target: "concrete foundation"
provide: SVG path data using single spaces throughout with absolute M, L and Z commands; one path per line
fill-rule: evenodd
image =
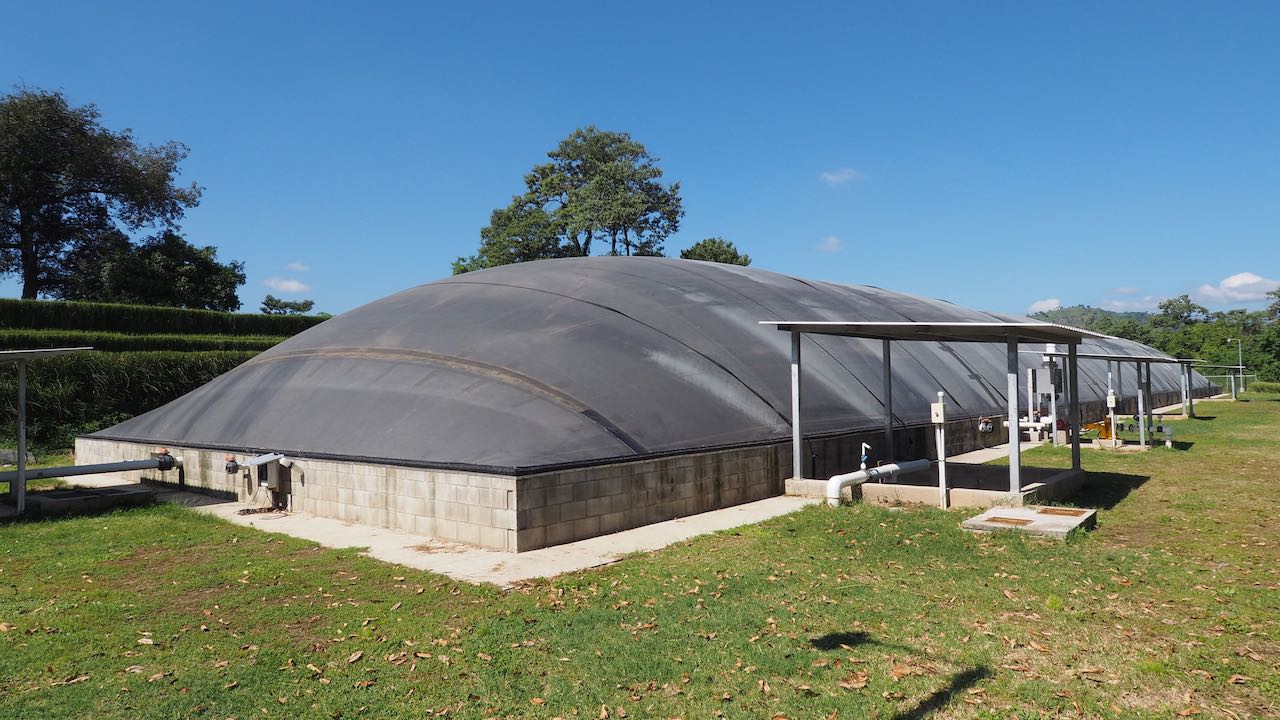
M 424 535 L 498 550 L 525 551 L 593 537 L 780 495 L 793 466 L 790 443 L 782 439 L 773 443 L 521 475 L 502 475 L 294 457 L 292 467 L 282 469 L 286 489 L 275 499 L 242 471 L 231 475 L 225 472 L 225 451 L 170 445 L 171 452 L 184 461 L 181 470 L 116 473 L 111 479 L 122 482 L 148 481 L 217 495 L 265 507 L 280 501 L 293 512 Z M 824 478 L 857 468 L 863 441 L 872 445 L 872 462 L 882 460 L 883 432 L 879 429 L 805 438 L 805 477 Z M 1009 498 L 1007 491 L 953 481 L 952 504 L 977 506 L 1060 497 L 1071 488 L 1059 480 L 1027 476 L 1019 498 Z M 147 459 L 154 448 L 149 444 L 83 437 L 76 440 L 76 464 Z M 1007 431 L 997 425 L 994 433 L 979 433 L 977 417 L 948 422 L 947 453 L 951 456 L 1008 442 Z M 894 438 L 897 458 L 937 457 L 932 424 L 896 428 Z M 909 484 L 879 486 L 862 497 L 872 502 L 937 502 L 936 488 Z M 1101 417 L 1105 410 L 1100 403 L 1084 403 L 1082 418 Z M 1157 394 L 1156 403 L 1174 402 L 1178 393 Z M 250 456 L 243 453 L 229 453 L 242 465 Z
M 1077 529 L 1090 529 L 1096 525 L 1096 510 L 1028 505 L 1021 507 L 1001 507 L 991 509 L 961 523 L 963 528 L 979 532 L 1011 531 L 1055 539 L 1064 539 L 1071 532 Z

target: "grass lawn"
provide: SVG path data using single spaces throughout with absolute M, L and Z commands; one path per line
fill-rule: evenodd
M 1102 508 L 1098 530 L 1056 543 L 1002 535 L 975 537 L 957 528 L 968 512 L 817 506 L 763 524 L 708 536 L 612 565 L 506 591 L 470 585 L 230 524 L 174 506 L 0 527 L 0 717 L 469 718 L 808 718 L 1277 717 L 1280 699 L 1280 396 L 1251 395 L 1248 402 L 1197 404 L 1207 418 L 1177 422 L 1177 437 L 1190 447 L 1129 456 L 1084 453 L 1092 481 L 1078 503 Z M 1044 449 L 1027 453 L 1028 463 L 1066 466 L 1069 452 Z
M 35 456 L 35 462 L 28 466 L 29 470 L 47 467 L 57 467 L 75 464 L 74 451 L 70 450 L 48 453 L 40 453 Z M 52 479 L 28 480 L 27 486 L 28 492 L 65 487 L 69 485 L 62 479 Z M 10 488 L 10 482 L 0 482 L 0 495 L 7 495 Z M 0 466 L 0 470 L 7 471 L 16 471 L 16 465 Z

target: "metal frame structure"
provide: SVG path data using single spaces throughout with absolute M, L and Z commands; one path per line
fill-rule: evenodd
M 26 371 L 28 362 L 56 356 L 92 350 L 92 347 L 75 347 L 45 349 L 0 351 L 0 362 L 16 362 L 17 381 L 17 471 L 10 483 L 9 494 L 18 513 L 24 512 L 26 503 L 26 408 L 27 382 Z
M 1139 424 L 1139 443 L 1145 447 L 1148 443 L 1148 429 L 1150 417 L 1154 409 L 1150 391 L 1150 365 L 1154 363 L 1159 364 L 1177 364 L 1181 366 L 1181 395 L 1183 415 L 1194 418 L 1194 399 L 1192 391 L 1192 366 L 1201 361 L 1194 359 L 1147 355 L 1127 355 L 1111 353 L 1078 353 L 1075 357 L 1108 360 L 1108 387 L 1112 389 L 1111 378 L 1111 365 L 1115 364 L 1117 378 L 1123 363 L 1131 362 L 1135 365 L 1138 385 L 1137 393 Z M 1042 352 L 1022 351 L 1029 354 L 1033 353 L 1045 356 L 1064 357 L 1065 353 L 1047 350 Z
M 791 373 L 793 478 L 803 479 L 803 438 L 800 408 L 801 390 L 801 335 L 817 334 L 881 340 L 884 393 L 886 458 L 893 461 L 892 341 L 917 341 L 1005 343 L 1007 352 L 1008 371 L 1007 408 L 1010 430 L 1009 455 L 1009 485 L 1011 494 L 1021 492 L 1021 456 L 1018 402 L 1020 390 L 1019 343 L 1027 341 L 1068 345 L 1067 383 L 1070 421 L 1072 429 L 1072 472 L 1081 471 L 1079 436 L 1080 421 L 1076 347 L 1084 338 L 1103 338 L 1107 336 L 1059 324 L 1042 322 L 925 322 L 761 321 L 791 335 Z
M 1244 365 L 1221 365 L 1201 363 L 1196 366 L 1198 368 L 1206 368 L 1236 370 L 1238 373 L 1231 373 L 1221 377 L 1227 377 L 1230 381 L 1230 392 L 1232 401 L 1237 399 L 1237 385 L 1236 378 L 1241 377 L 1241 385 L 1243 385 L 1244 369 Z

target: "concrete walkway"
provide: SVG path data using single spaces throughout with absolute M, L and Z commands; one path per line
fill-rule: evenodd
M 548 548 L 519 553 L 489 550 L 395 530 L 359 525 L 331 519 L 293 513 L 237 514 L 247 505 L 190 492 L 161 492 L 160 500 L 185 505 L 237 524 L 307 539 L 332 548 L 361 547 L 374 559 L 438 573 L 463 581 L 509 586 L 525 580 L 581 570 L 615 562 L 630 553 L 652 551 L 698 536 L 762 521 L 790 513 L 817 501 L 792 497 L 776 497 Z

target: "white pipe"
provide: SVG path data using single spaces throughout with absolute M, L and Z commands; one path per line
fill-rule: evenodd
M 834 476 L 828 480 L 826 488 L 827 504 L 834 507 L 839 505 L 843 488 L 849 486 L 866 482 L 870 480 L 877 479 L 926 470 L 931 467 L 931 461 L 923 459 L 889 464 L 867 469 Z

